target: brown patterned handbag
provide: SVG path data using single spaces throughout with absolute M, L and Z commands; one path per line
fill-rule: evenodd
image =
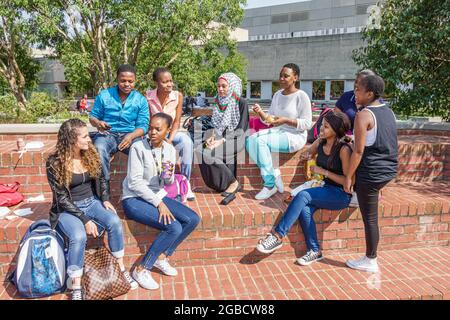
M 84 271 L 82 279 L 82 292 L 83 290 L 85 300 L 105 300 L 114 298 L 127 293 L 131 288 L 130 283 L 125 278 L 121 271 L 116 259 L 105 247 L 102 247 L 94 249 L 86 250 L 85 255 L 85 260 Z

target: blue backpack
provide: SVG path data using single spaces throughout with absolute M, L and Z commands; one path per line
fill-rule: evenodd
M 17 265 L 16 269 L 9 277 L 10 281 L 15 285 L 20 296 L 24 298 L 37 298 L 49 296 L 58 293 L 64 292 L 66 288 L 66 261 L 64 249 L 64 239 L 56 231 L 52 229 L 48 220 L 43 219 L 34 222 L 28 229 L 20 243 L 17 256 Z

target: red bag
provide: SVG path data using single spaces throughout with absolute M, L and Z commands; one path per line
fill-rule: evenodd
M 4 206 L 9 207 L 17 204 L 23 201 L 24 200 L 24 196 L 20 193 L 17 191 L 20 185 L 19 181 L 14 183 L 15 184 L 0 184 L 0 206 Z
M 270 128 L 272 127 L 271 125 L 267 125 L 262 122 L 261 122 L 259 117 L 250 116 L 249 123 L 249 128 L 251 131 L 251 133 L 257 132 L 261 130 Z

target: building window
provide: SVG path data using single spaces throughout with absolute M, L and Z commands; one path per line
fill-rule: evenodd
M 279 15 L 273 15 L 271 18 L 271 23 L 274 24 L 280 23 L 284 23 L 289 21 L 289 14 L 281 14 Z
M 313 81 L 313 92 L 312 99 L 315 100 L 325 100 L 325 81 L 319 80 L 321 81 Z
M 257 98 L 257 99 L 261 98 L 261 82 L 251 82 L 251 98 Z
M 276 91 L 280 90 L 280 85 L 278 81 L 273 81 L 272 84 L 272 97 Z
M 291 13 L 290 18 L 290 22 L 303 21 L 308 20 L 309 18 L 309 12 L 307 11 L 303 11 L 305 12 L 301 12 Z
M 330 99 L 333 100 L 338 100 L 340 96 L 344 93 L 344 80 L 334 80 L 336 81 L 331 81 L 330 95 Z
M 364 15 L 368 13 L 368 10 L 369 4 L 361 4 L 356 6 L 356 14 L 359 15 Z

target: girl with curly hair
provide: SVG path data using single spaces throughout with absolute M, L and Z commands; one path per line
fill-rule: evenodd
M 98 154 L 89 136 L 87 125 L 79 119 L 71 119 L 64 122 L 59 129 L 57 144 L 55 150 L 49 157 L 46 164 L 47 178 L 53 194 L 52 206 L 50 212 L 50 221 L 52 228 L 65 235 L 68 239 L 68 265 L 67 272 L 69 276 L 68 287 L 72 287 L 72 300 L 82 300 L 81 279 L 83 273 L 84 257 L 87 235 L 97 237 L 106 229 L 108 236 L 108 241 L 111 252 L 116 259 L 125 277 L 130 283 L 132 288 L 138 288 L 137 284 L 125 269 L 123 260 L 124 252 L 124 247 L 122 223 L 109 199 L 109 189 L 101 169 L 101 162 Z

